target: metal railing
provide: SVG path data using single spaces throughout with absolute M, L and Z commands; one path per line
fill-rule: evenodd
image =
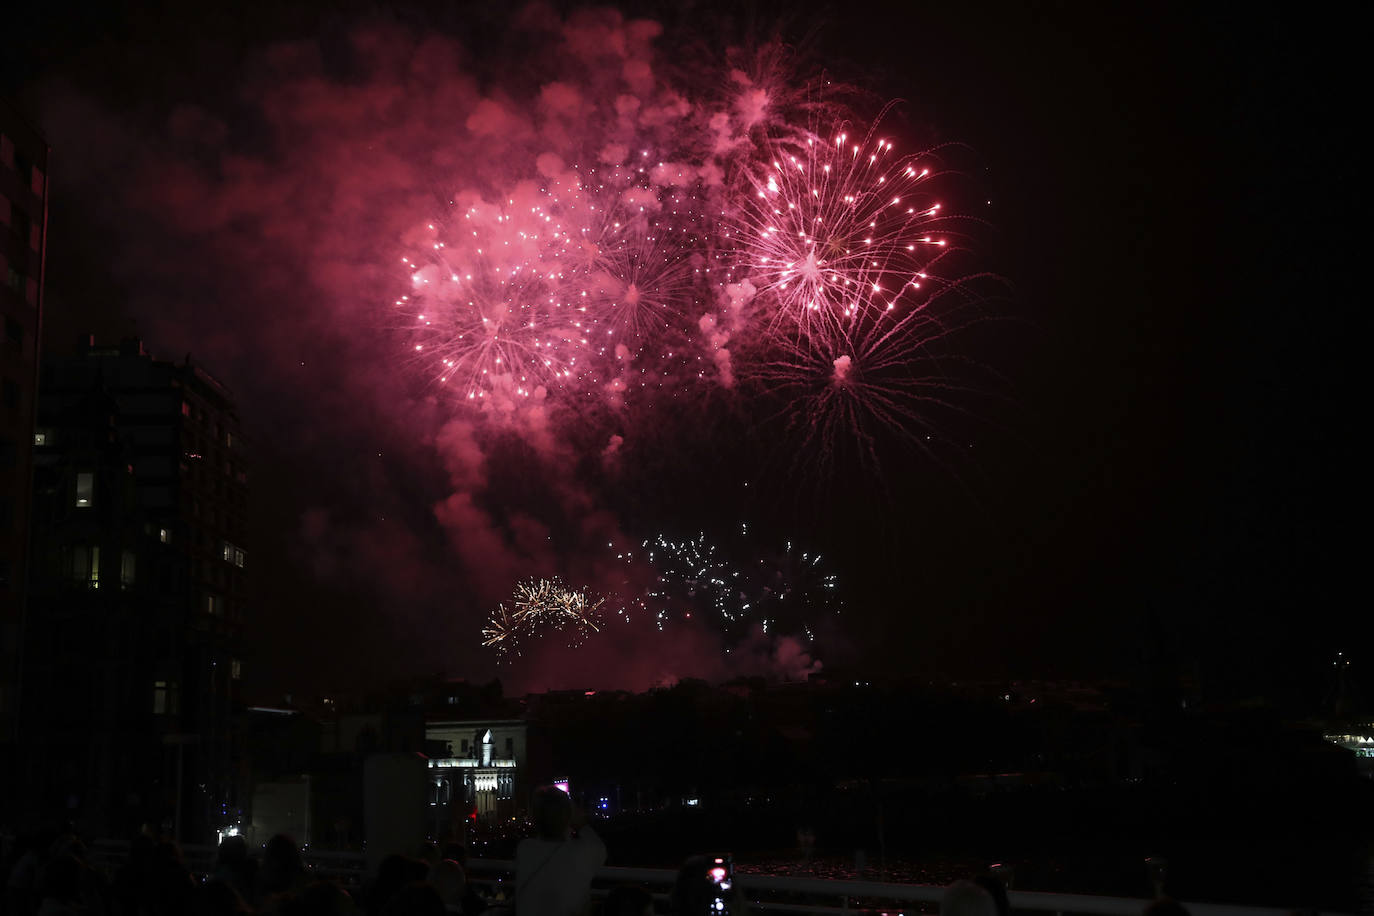
M 753 912 L 804 914 L 811 916 L 914 916 L 936 912 L 945 890 L 944 886 L 798 877 L 781 877 L 736 873 L 736 878 Z M 1078 914 L 1085 916 L 1142 916 L 1150 899 L 1012 890 L 1008 894 L 1011 910 L 1027 913 Z M 603 867 L 597 872 L 592 891 L 593 898 L 603 897 L 612 886 L 641 885 L 654 894 L 657 912 L 666 912 L 668 895 L 677 874 L 673 869 Z M 363 853 L 326 851 L 306 848 L 301 855 L 314 874 L 354 888 L 363 884 L 365 867 Z M 496 859 L 472 859 L 467 864 L 469 880 L 497 904 L 508 898 L 514 886 L 514 861 Z M 1293 916 L 1293 910 L 1284 908 L 1184 902 L 1191 916 Z M 128 843 L 115 841 L 96 841 L 89 850 L 92 863 L 111 868 L 127 857 Z M 184 846 L 182 852 L 191 871 L 203 877 L 213 872 L 214 847 Z M 1302 916 L 1342 916 L 1336 913 L 1305 910 Z

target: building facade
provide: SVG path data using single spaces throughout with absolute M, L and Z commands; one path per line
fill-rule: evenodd
M 40 135 L 6 102 L 0 98 L 0 316 L 4 326 L 0 338 L 0 784 L 14 786 L 12 765 L 20 685 L 20 647 L 23 624 L 35 396 L 43 298 L 48 198 L 48 147 Z
M 150 821 L 187 842 L 207 842 L 237 807 L 231 725 L 239 678 L 242 631 L 248 604 L 248 470 L 238 414 L 229 390 L 189 360 L 179 364 L 152 359 L 136 339 L 109 346 L 84 345 L 73 357 L 44 360 L 34 442 L 33 527 L 29 608 L 25 628 L 20 730 L 30 801 L 49 817 L 57 811 L 95 835 L 119 835 Z
M 437 827 L 446 822 L 463 819 L 490 822 L 509 819 L 516 815 L 520 807 L 517 802 L 527 791 L 528 756 L 526 723 L 518 718 L 468 721 L 431 721 L 426 724 L 426 740 L 437 749 L 442 748 L 446 754 L 429 759 L 431 821 Z M 442 829 L 434 829 L 436 835 L 442 834 Z

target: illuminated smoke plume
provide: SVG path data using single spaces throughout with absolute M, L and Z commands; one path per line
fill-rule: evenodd
M 604 8 L 561 14 L 539 3 L 505 14 L 483 40 L 370 21 L 325 41 L 281 42 L 249 53 L 232 99 L 113 114 L 68 90 L 53 105 L 52 139 L 75 149 L 98 134 L 106 165 L 71 166 L 65 177 L 100 202 L 91 213 L 120 245 L 118 263 L 142 292 L 132 305 L 148 338 L 195 352 L 241 390 L 246 412 L 270 418 L 274 448 L 321 457 L 339 478 L 331 495 L 298 491 L 301 564 L 339 588 L 369 595 L 399 623 L 388 630 L 427 633 L 419 652 L 434 665 L 490 667 L 490 654 L 474 652 L 482 622 L 518 581 L 578 582 L 581 595 L 618 596 L 604 628 L 583 630 L 575 654 L 549 640 L 521 640 L 531 683 L 575 679 L 598 660 L 636 687 L 673 675 L 742 673 L 745 667 L 804 674 L 824 648 L 805 639 L 811 611 L 794 612 L 786 552 L 747 573 L 711 623 L 678 620 L 671 647 L 625 591 L 626 566 L 606 546 L 639 542 L 625 533 L 615 506 L 629 465 L 652 463 L 671 486 L 674 461 L 707 432 L 782 417 L 792 439 L 822 463 L 844 442 L 871 454 L 876 427 L 916 440 L 928 433 L 927 403 L 957 401 L 957 389 L 928 355 L 961 325 L 942 313 L 945 292 L 958 285 L 939 257 L 951 232 L 937 193 L 940 170 L 895 133 L 862 130 L 865 114 L 840 105 L 847 91 L 798 65 L 781 43 L 681 54 L 710 44 Z M 523 624 L 575 619 L 516 605 L 491 619 L 487 638 L 502 646 Z M 686 577 L 647 565 L 630 590 L 647 602 L 685 587 Z M 741 437 L 736 430 L 701 449 L 728 455 Z

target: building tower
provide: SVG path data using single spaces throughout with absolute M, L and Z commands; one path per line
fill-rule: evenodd
M 27 771 L 21 775 L 33 803 L 50 817 L 57 810 L 94 835 L 121 835 L 151 821 L 188 842 L 209 842 L 237 806 L 231 730 L 247 592 L 247 465 L 237 412 L 229 390 L 188 359 L 180 365 L 151 358 L 135 339 L 113 346 L 84 345 L 75 357 L 44 359 L 35 443 L 31 580 L 25 639 L 20 732 Z
M 43 297 L 48 195 L 48 145 L 4 99 L 0 99 L 0 319 L 4 322 L 0 337 L 0 784 L 13 786 L 20 669 L 19 662 L 23 623 L 35 395 Z

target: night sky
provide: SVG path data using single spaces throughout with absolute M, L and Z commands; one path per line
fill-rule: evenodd
M 1210 694 L 1321 700 L 1336 650 L 1364 661 L 1367 473 L 1356 443 L 1365 415 L 1361 385 L 1368 188 L 1357 134 L 1365 117 L 1357 37 L 1368 33 L 1369 14 L 1199 12 L 1188 5 L 859 4 L 621 6 L 626 16 L 661 20 L 664 32 L 644 47 L 656 77 L 693 88 L 694 61 L 778 31 L 794 52 L 787 66 L 859 88 L 853 106 L 869 114 L 899 99 L 883 127 L 913 148 L 957 143 L 949 195 L 980 218 L 972 266 L 1001 278 L 980 288 L 982 322 L 949 345 L 978 368 L 961 410 L 930 418 L 943 439 L 928 451 L 883 440 L 877 469 L 848 453 L 804 473 L 726 393 L 626 420 L 628 468 L 583 461 L 606 446 L 593 423 L 482 438 L 407 360 L 383 306 L 406 279 L 393 267 L 422 202 L 483 171 L 472 155 L 476 98 L 498 99 L 516 124 L 545 64 L 541 43 L 584 21 L 614 21 L 583 6 L 537 8 L 545 39 L 511 30 L 514 14 L 475 4 L 289 6 L 250 3 L 216 13 L 150 5 L 9 14 L 1 88 L 32 114 L 54 146 L 45 347 L 68 350 L 81 334 L 140 335 L 159 358 L 192 357 L 235 390 L 252 447 L 252 548 L 257 597 L 245 675 L 259 697 L 439 671 L 483 681 L 498 672 L 509 687 L 643 686 L 672 677 L 861 667 L 942 677 L 1146 677 L 1151 665 L 1194 675 Z M 706 625 L 594 639 L 572 654 L 553 641 L 500 672 L 477 632 L 514 577 L 555 573 L 597 589 L 608 568 L 588 547 L 603 535 L 632 542 L 658 531 L 727 537 L 744 520 L 769 544 L 792 540 L 824 553 L 845 594 L 844 612 L 806 650 L 774 637 L 754 639 L 723 662 L 721 639 Z

